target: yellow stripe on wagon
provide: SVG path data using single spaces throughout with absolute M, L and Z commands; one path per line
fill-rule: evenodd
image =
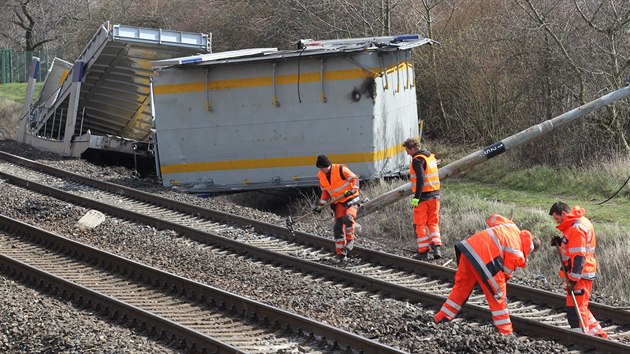
M 211 90 L 218 90 L 270 86 L 274 85 L 272 76 L 263 76 L 259 77 L 210 81 L 207 86 Z M 324 73 L 324 81 L 346 80 L 374 77 L 380 72 L 380 68 L 374 68 L 372 72 L 362 69 L 354 69 L 330 71 Z M 160 95 L 204 91 L 206 83 L 202 81 L 189 83 L 162 85 L 154 85 L 154 95 Z M 298 74 L 278 75 L 275 83 L 279 85 L 296 84 L 298 81 Z M 304 83 L 320 82 L 320 72 L 311 72 L 299 74 L 299 82 Z M 387 74 L 397 69 L 402 70 L 412 65 L 405 63 L 404 63 L 387 68 Z
M 205 162 L 200 162 L 166 165 L 160 167 L 161 174 L 185 173 L 226 170 L 254 169 L 284 167 L 313 166 L 315 161 L 314 156 L 295 156 L 293 157 L 285 157 L 258 159 L 236 160 Z M 380 151 L 372 152 L 362 152 L 342 154 L 331 154 L 327 156 L 336 163 L 357 163 L 379 161 L 400 154 L 404 150 L 400 143 Z

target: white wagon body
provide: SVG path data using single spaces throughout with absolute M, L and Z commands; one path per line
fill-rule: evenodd
M 411 49 L 432 41 L 415 35 L 397 37 L 385 37 L 322 41 L 301 41 L 299 50 L 285 51 L 265 48 L 210 54 L 152 62 L 157 69 L 152 88 L 155 119 L 154 141 L 157 148 L 157 168 L 165 186 L 180 186 L 192 192 L 205 192 L 317 185 L 315 162 L 317 155 L 326 154 L 333 163 L 344 163 L 364 180 L 407 172 L 406 154 L 400 144 L 407 138 L 419 135 L 413 67 L 411 63 Z

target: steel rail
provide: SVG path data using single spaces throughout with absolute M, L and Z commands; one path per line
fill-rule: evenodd
M 241 253 L 276 264 L 281 263 L 303 271 L 338 280 L 395 297 L 428 304 L 438 305 L 444 302 L 445 298 L 441 296 L 419 291 L 336 268 L 251 246 L 210 233 L 201 231 L 178 224 L 165 221 L 104 204 L 101 208 L 114 215 L 128 219 L 135 213 L 137 220 L 161 228 L 172 229 L 201 242 L 219 244 Z M 589 336 L 575 338 L 581 334 L 513 315 L 511 317 L 516 329 L 553 338 L 563 343 L 589 345 L 598 349 L 613 352 L 624 352 L 630 348 L 626 345 Z M 417 261 L 389 254 L 357 247 L 353 252 L 360 253 L 365 260 L 420 274 L 426 274 L 452 281 L 454 270 L 436 265 Z M 220 215 L 213 218 L 233 222 L 237 221 L 260 231 L 291 239 L 289 231 L 285 228 L 237 216 L 198 207 L 175 201 L 175 206 L 169 209 L 181 211 L 183 209 L 193 210 L 195 215 Z M 508 283 L 510 296 L 556 307 L 564 307 L 564 297 L 553 293 Z M 596 308 L 600 310 L 603 318 L 626 325 L 630 323 L 630 312 L 609 306 L 593 303 L 591 307 L 594 314 Z M 44 194 L 49 194 L 61 199 L 68 193 L 32 182 L 18 182 L 19 178 L 1 173 L 14 184 L 27 186 Z M 330 248 L 330 240 L 306 233 L 296 232 L 296 240 L 318 247 Z M 488 309 L 469 304 L 463 306 L 470 314 L 483 319 L 490 319 L 491 315 Z M 68 198 L 79 204 L 88 205 L 94 200 L 69 194 Z M 130 190 L 142 194 L 147 194 L 145 202 L 150 203 L 154 196 L 143 192 Z M 159 202 L 168 205 L 171 200 L 158 197 Z
M 28 237 L 30 242 L 41 244 L 59 254 L 68 254 L 70 258 L 88 260 L 92 264 L 101 268 L 110 269 L 119 274 L 126 274 L 138 281 L 168 290 L 174 294 L 184 295 L 189 299 L 204 303 L 216 303 L 238 314 L 243 318 L 257 319 L 266 323 L 277 323 L 280 328 L 291 329 L 293 333 L 311 333 L 316 336 L 320 336 L 340 347 L 346 347 L 366 353 L 404 353 L 399 350 L 353 333 L 235 294 L 151 267 L 66 238 L 0 214 L 0 226 L 11 233 L 18 234 Z M 137 322 L 146 323 L 150 327 L 155 327 L 160 331 L 187 341 L 187 347 L 208 352 L 242 353 L 239 349 L 178 324 L 122 303 L 116 303 L 112 298 L 61 279 L 4 256 L 0 256 L 0 262 L 11 266 L 16 272 L 43 279 L 64 289 L 69 293 L 75 293 L 85 301 L 91 301 L 93 306 L 100 304 L 107 308 L 114 308 L 128 313 L 132 313 Z
M 334 246 L 330 239 L 295 230 L 294 235 L 286 227 L 275 225 L 249 218 L 188 204 L 112 183 L 89 178 L 4 152 L 0 151 L 0 158 L 63 178 L 85 184 L 98 189 L 133 198 L 140 201 L 159 206 L 172 210 L 199 216 L 213 220 L 232 223 L 245 227 L 250 227 L 259 232 L 268 233 L 285 240 L 320 248 L 333 250 Z M 454 269 L 430 263 L 421 262 L 391 254 L 361 247 L 356 245 L 352 253 L 359 254 L 364 260 L 385 266 L 420 274 L 426 274 L 437 277 L 443 280 L 452 282 L 455 273 Z M 565 296 L 517 284 L 508 283 L 508 293 L 511 297 L 524 298 L 542 304 L 547 304 L 557 307 L 565 307 Z M 588 307 L 594 315 L 601 319 L 621 323 L 630 323 L 630 311 L 592 301 Z M 157 221 L 156 227 L 169 228 Z

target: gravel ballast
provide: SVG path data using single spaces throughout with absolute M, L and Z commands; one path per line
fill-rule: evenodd
M 490 323 L 480 324 L 459 319 L 448 323 L 435 324 L 432 319 L 435 309 L 379 296 L 329 282 L 319 281 L 316 286 L 301 273 L 222 252 L 214 252 L 206 246 L 184 238 L 172 231 L 155 229 L 109 217 L 97 229 L 82 231 L 74 224 L 89 210 L 45 196 L 30 192 L 6 183 L 0 183 L 0 213 L 34 224 L 61 235 L 179 275 L 183 276 L 327 323 L 409 352 L 452 353 L 487 352 L 520 353 L 566 353 L 567 348 L 552 342 L 499 335 Z M 0 278 L 2 289 L 0 351 L 19 352 L 96 352 L 163 353 L 177 351 L 164 344 L 138 335 L 123 326 L 105 321 L 60 299 L 47 296 L 7 278 Z M 201 198 L 163 188 L 154 180 L 133 178 L 130 170 L 120 167 L 101 167 L 82 160 L 63 159 L 8 140 L 0 141 L 0 150 L 26 157 L 78 174 L 101 179 L 198 205 L 277 224 L 284 224 L 284 217 L 234 204 L 228 196 Z M 388 245 L 371 238 L 361 246 L 387 249 Z M 304 226 L 303 231 L 317 231 L 317 226 Z

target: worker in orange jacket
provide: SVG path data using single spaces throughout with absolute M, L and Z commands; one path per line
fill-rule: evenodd
M 510 220 L 494 212 L 486 222 L 489 228 L 474 234 L 456 245 L 456 253 L 458 261 L 458 266 L 455 276 L 454 285 L 446 301 L 434 318 L 435 322 L 440 322 L 444 319 L 452 320 L 459 312 L 467 300 L 475 284 L 479 284 L 486 297 L 492 315 L 493 323 L 500 333 L 508 335 L 513 331 L 506 300 L 506 284 L 517 267 L 524 268 L 529 256 L 540 247 L 540 240 L 526 230 L 521 230 Z
M 563 263 L 560 272 L 560 277 L 565 279 L 566 305 L 567 319 L 572 330 L 608 339 L 607 333 L 601 327 L 588 308 L 589 298 L 592 291 L 593 281 L 596 276 L 597 265 L 594 254 L 596 246 L 596 234 L 593 226 L 589 219 L 585 217 L 585 210 L 577 205 L 572 210 L 566 203 L 556 202 L 551 207 L 549 213 L 557 223 L 557 229 L 563 233 L 563 238 L 556 236 L 552 239 L 552 244 L 558 248 Z M 575 296 L 575 303 L 571 293 Z M 579 309 L 579 313 L 576 309 L 576 304 Z
M 411 203 L 414 210 L 414 226 L 417 237 L 417 253 L 412 258 L 419 260 L 427 260 L 430 250 L 436 260 L 442 257 L 440 248 L 442 245 L 439 224 L 440 198 L 440 182 L 438 173 L 437 160 L 434 154 L 427 149 L 421 149 L 419 141 L 414 138 L 409 138 L 402 144 L 408 155 L 412 157 L 410 168 L 410 179 L 413 193 L 414 193 Z
M 320 210 L 326 205 L 328 201 L 332 201 L 331 206 L 335 214 L 335 221 L 333 230 L 335 242 L 335 251 L 336 255 L 339 260 L 344 260 L 354 246 L 355 232 L 355 220 L 357 213 L 359 199 L 359 180 L 355 174 L 347 167 L 341 164 L 332 164 L 327 156 L 321 155 L 317 157 L 316 166 L 319 170 L 318 176 L 322 193 L 316 211 Z

